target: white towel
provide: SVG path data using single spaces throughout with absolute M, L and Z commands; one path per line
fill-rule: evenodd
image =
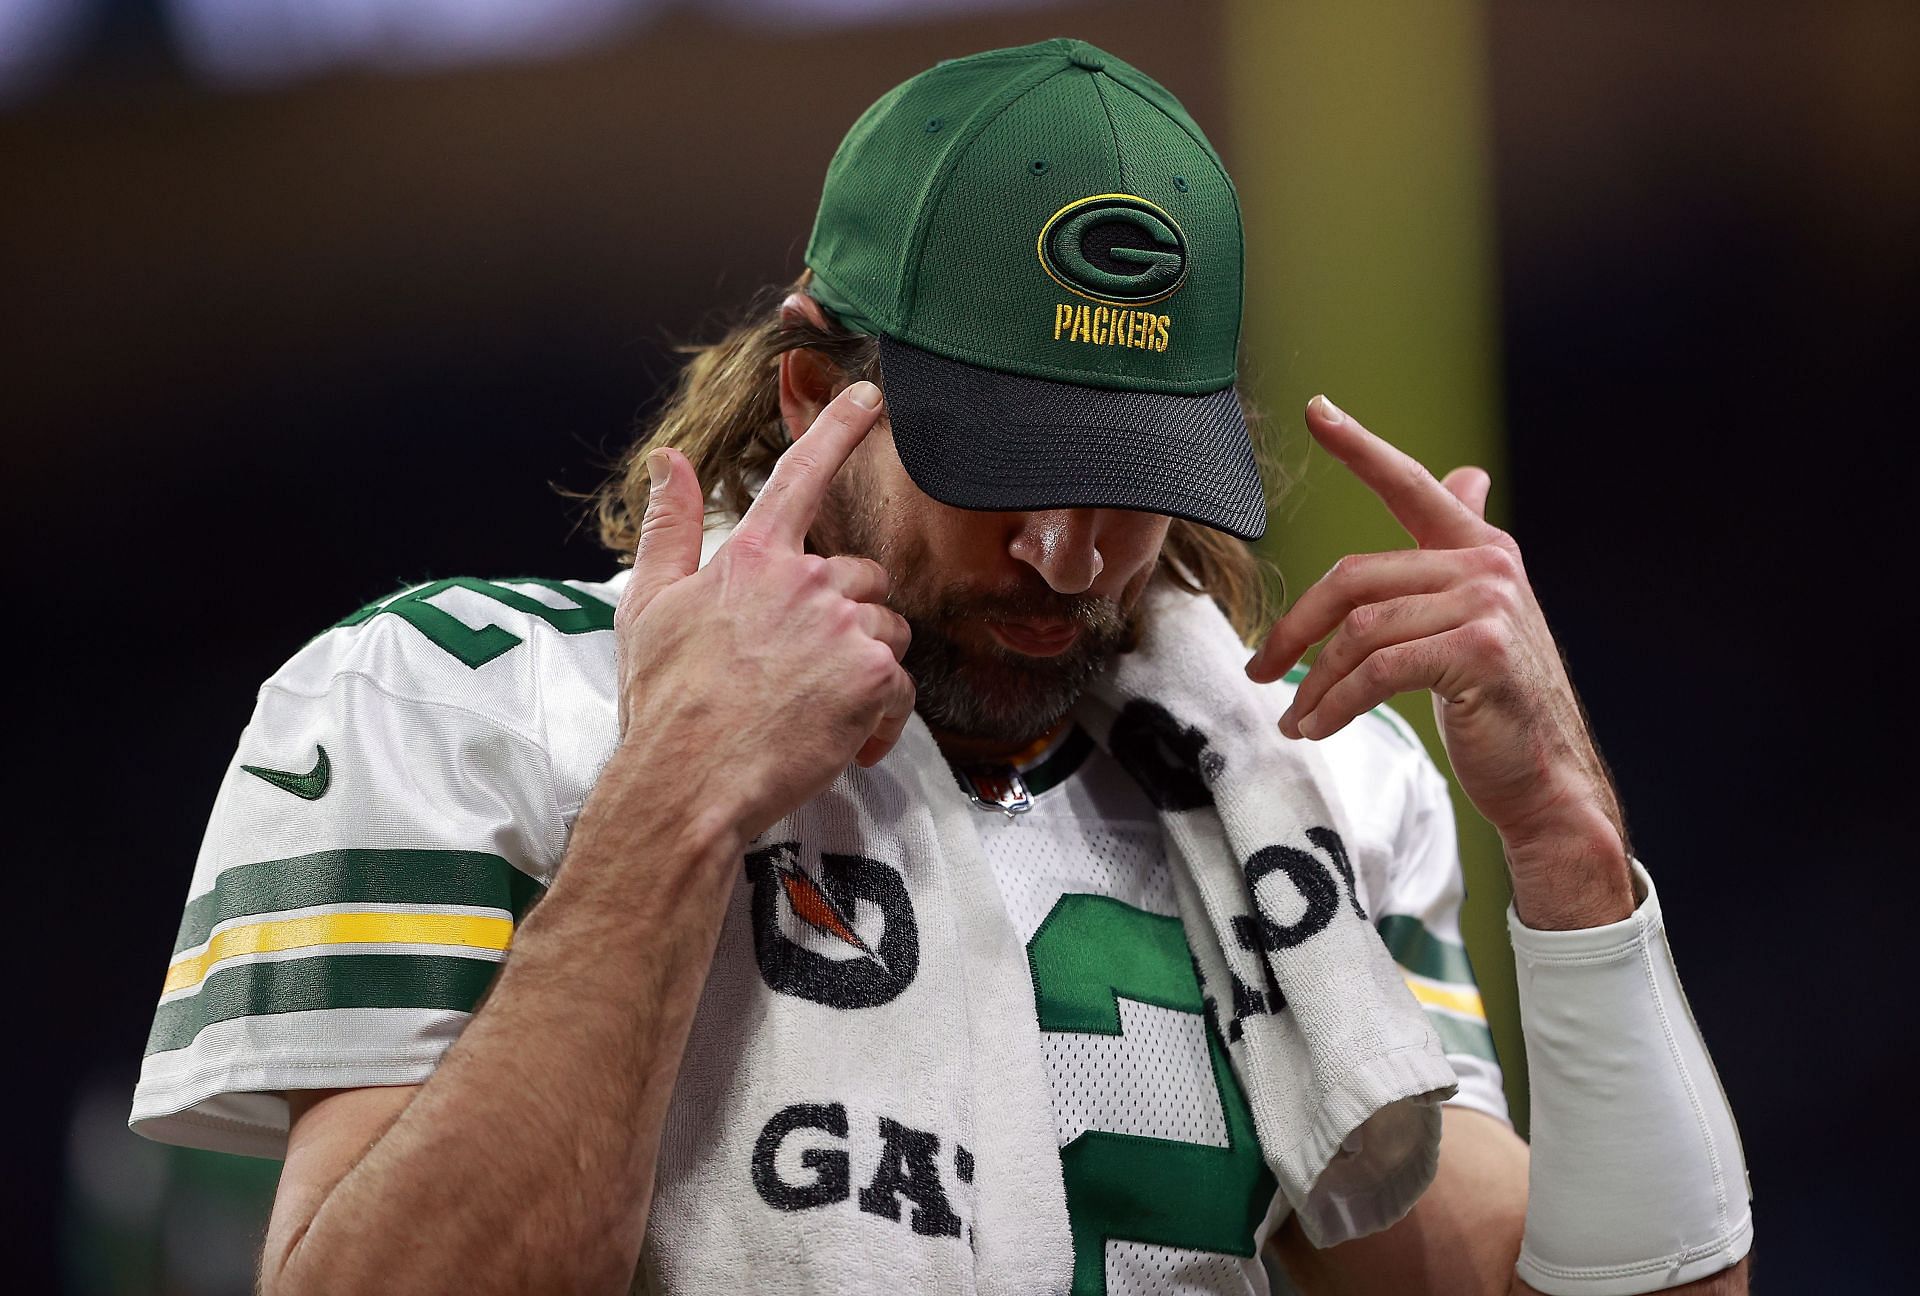
M 971 807 L 918 716 L 886 759 L 868 771 L 856 766 L 753 843 L 729 909 L 668 1116 L 640 1280 L 643 1289 L 677 1292 L 1066 1292 L 1072 1283 L 1072 1243 L 1029 968 L 976 835 Z M 1328 773 L 1313 746 L 1278 734 L 1278 693 L 1244 678 L 1247 651 L 1213 601 L 1157 581 L 1148 591 L 1142 642 L 1099 679 L 1076 710 L 1078 721 L 1139 780 L 1161 811 L 1188 940 L 1200 970 L 1209 1013 L 1249 1099 L 1264 1156 L 1309 1238 L 1322 1247 L 1386 1227 L 1406 1212 L 1435 1172 L 1440 1103 L 1456 1085 L 1439 1041 L 1358 905 Z

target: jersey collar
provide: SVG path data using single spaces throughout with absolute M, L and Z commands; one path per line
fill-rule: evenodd
M 958 783 L 974 806 L 985 811 L 999 811 L 1011 817 L 1032 810 L 1035 798 L 1062 783 L 1078 769 L 1092 749 L 1093 741 L 1086 731 L 1075 723 L 1058 739 L 1025 762 L 979 762 L 963 764 L 949 763 Z

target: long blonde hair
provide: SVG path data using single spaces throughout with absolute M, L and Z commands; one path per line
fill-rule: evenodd
M 680 348 L 689 358 L 665 404 L 647 420 L 612 475 L 590 499 L 602 543 L 628 561 L 635 550 L 649 492 L 644 456 L 652 447 L 673 447 L 687 456 L 713 508 L 735 517 L 742 514 L 788 444 L 779 401 L 778 363 L 784 352 L 808 347 L 826 358 L 849 380 L 879 380 L 878 345 L 872 337 L 843 329 L 822 310 L 829 323 L 824 330 L 802 319 L 783 318 L 780 307 L 788 292 L 806 291 L 810 271 L 787 290 L 763 289 L 740 321 L 715 343 Z M 1174 518 L 1161 553 L 1161 571 L 1185 589 L 1213 597 L 1244 640 L 1250 642 L 1266 628 L 1279 580 L 1278 572 L 1244 541 L 1200 524 Z M 1284 471 L 1263 443 L 1256 412 L 1244 403 L 1270 505 L 1288 485 Z

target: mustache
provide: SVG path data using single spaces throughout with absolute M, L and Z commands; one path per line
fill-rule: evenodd
M 940 620 L 978 619 L 995 620 L 1055 619 L 1071 621 L 1089 628 L 1121 624 L 1125 617 L 1116 601 L 1102 596 L 1059 594 L 1053 591 L 1018 590 L 1014 591 L 978 592 L 951 588 L 942 592 L 933 611 Z
M 1095 595 L 1064 595 L 1050 589 L 1020 588 L 987 592 L 953 584 L 942 590 L 929 608 L 912 610 L 897 608 L 910 622 L 921 621 L 947 625 L 970 620 L 1003 621 L 1040 620 L 1066 621 L 1080 626 L 1096 642 L 1130 648 L 1135 629 L 1132 617 L 1112 598 Z

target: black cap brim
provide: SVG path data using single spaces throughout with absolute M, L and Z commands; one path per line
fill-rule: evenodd
M 1196 396 L 1106 389 L 1002 373 L 947 359 L 881 335 L 881 382 L 898 454 L 911 477 L 927 495 L 957 508 L 1022 512 L 1058 508 L 1118 508 L 1153 512 L 1194 521 L 1251 542 L 1266 533 L 1266 504 L 1242 408 L 1234 387 Z

